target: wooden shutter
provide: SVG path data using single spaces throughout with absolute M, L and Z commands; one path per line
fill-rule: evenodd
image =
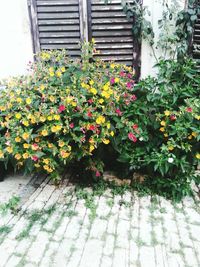
M 69 55 L 74 56 L 80 56 L 80 48 L 79 44 L 80 40 L 80 31 L 79 0 L 30 0 L 30 11 L 33 31 L 32 31 L 34 47 L 35 53 L 41 50 L 58 49 L 64 49 L 68 50 Z
M 200 15 L 199 13 L 198 18 L 195 23 L 194 29 L 193 40 L 193 56 L 195 59 L 199 59 L 200 61 Z M 198 0 L 197 3 L 199 6 L 200 4 L 200 0 Z
M 133 65 L 133 32 L 132 34 L 133 20 L 128 20 L 124 12 L 121 4 L 121 0 L 116 0 L 108 1 L 108 4 L 106 6 L 104 0 L 89 0 L 88 3 L 89 35 L 89 39 L 94 38 L 96 42 L 96 48 L 101 53 L 97 56 L 104 60 L 112 60 L 129 65 Z

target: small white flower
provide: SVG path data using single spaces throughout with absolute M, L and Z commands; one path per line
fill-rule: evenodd
M 172 158 L 168 158 L 168 163 L 173 163 L 174 159 L 171 157 Z
M 141 138 L 140 136 L 139 141 L 143 141 L 144 140 L 142 136 Z

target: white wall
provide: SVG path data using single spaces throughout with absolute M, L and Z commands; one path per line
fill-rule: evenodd
M 163 6 L 163 2 L 168 3 L 169 5 L 175 1 L 175 0 L 143 0 L 143 5 L 147 7 L 151 14 L 151 17 L 147 16 L 147 18 L 152 24 L 155 35 L 155 43 L 157 39 L 158 41 L 159 35 L 158 21 L 162 16 Z M 150 75 L 154 76 L 156 73 L 156 68 L 152 67 L 156 64 L 156 60 L 153 55 L 152 50 L 147 41 L 143 40 L 142 42 L 141 55 L 141 78 L 144 78 Z M 177 9 L 180 10 L 184 9 L 185 5 L 185 4 L 187 0 L 176 0 L 177 1 L 178 1 Z M 160 50 L 155 50 L 156 51 L 156 55 L 159 59 L 160 54 Z
M 33 60 L 32 44 L 29 23 L 27 0 L 0 0 L 0 62 L 0 79 L 5 78 L 12 75 L 17 75 L 26 73 L 27 65 L 28 62 Z

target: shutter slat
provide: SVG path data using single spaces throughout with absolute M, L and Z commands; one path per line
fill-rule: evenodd
M 38 6 L 37 8 L 38 12 L 46 12 L 44 13 L 51 12 L 63 12 L 61 13 L 66 12 L 78 12 L 79 10 L 78 4 L 77 6 L 46 6 L 48 7 Z

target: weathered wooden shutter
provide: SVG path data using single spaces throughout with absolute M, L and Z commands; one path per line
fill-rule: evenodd
M 198 18 L 195 23 L 194 29 L 193 40 L 193 55 L 194 59 L 199 59 L 200 61 L 200 15 L 199 13 Z M 198 0 L 197 3 L 199 6 L 200 4 L 200 0 Z
M 108 4 L 105 5 L 105 0 L 88 0 L 88 16 L 89 24 L 88 22 L 89 30 L 89 39 L 94 38 L 96 42 L 96 48 L 101 53 L 97 56 L 104 60 L 112 60 L 129 65 L 133 65 L 133 32 L 132 34 L 133 20 L 128 20 L 124 12 L 121 4 L 121 0 L 116 0 L 108 1 Z
M 30 0 L 30 9 L 33 33 L 34 49 L 36 53 L 41 50 L 58 49 L 64 49 L 68 50 L 70 56 L 76 56 L 80 55 L 80 48 L 79 44 L 80 40 L 80 31 L 79 0 Z

